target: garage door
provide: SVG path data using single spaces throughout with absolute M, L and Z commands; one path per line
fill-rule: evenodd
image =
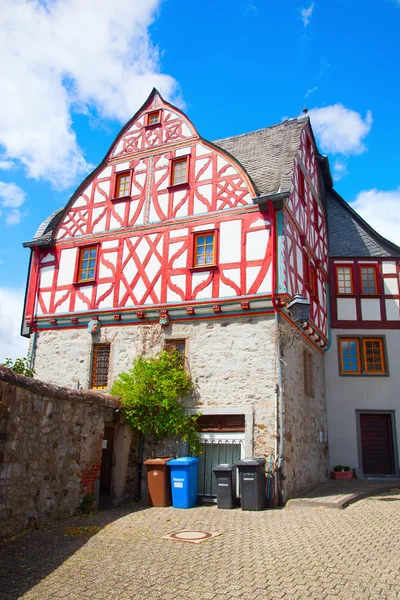
M 393 435 L 392 428 L 392 415 L 389 413 L 360 413 L 360 426 L 361 446 L 363 469 L 363 473 L 367 475 L 390 475 L 394 474 Z

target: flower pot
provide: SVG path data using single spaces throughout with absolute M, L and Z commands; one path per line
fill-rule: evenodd
M 351 470 L 349 471 L 331 471 L 331 478 L 333 479 L 342 480 L 353 479 L 353 471 Z

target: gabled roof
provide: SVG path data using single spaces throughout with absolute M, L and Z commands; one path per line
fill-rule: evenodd
M 329 255 L 333 257 L 400 257 L 400 247 L 389 241 L 375 231 L 334 189 L 328 188 L 325 193 L 325 206 L 327 219 Z
M 217 146 L 227 151 L 242 164 L 255 184 L 259 195 L 266 195 L 290 191 L 291 185 L 294 158 L 299 148 L 301 132 L 308 121 L 307 116 L 287 120 L 279 124 L 248 133 L 219 140 L 212 142 Z

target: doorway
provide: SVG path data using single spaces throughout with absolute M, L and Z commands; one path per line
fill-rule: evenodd
M 396 471 L 394 445 L 393 413 L 389 412 L 377 412 L 366 413 L 368 412 L 359 412 L 359 427 L 360 451 L 362 462 L 363 475 L 394 475 Z
M 105 510 L 112 507 L 112 485 L 113 463 L 114 449 L 115 427 L 112 425 L 105 425 L 102 446 L 102 454 L 100 475 L 99 498 L 99 510 Z

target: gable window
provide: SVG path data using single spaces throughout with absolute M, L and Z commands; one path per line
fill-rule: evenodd
M 79 260 L 78 281 L 81 282 L 91 281 L 95 280 L 96 267 L 97 257 L 97 246 L 93 246 L 91 247 L 85 247 L 80 249 Z
M 353 286 L 352 267 L 348 266 L 342 267 L 336 266 L 336 272 L 337 294 L 353 294 Z
M 93 346 L 91 376 L 91 382 L 90 389 L 106 389 L 108 385 L 109 362 L 110 358 L 110 344 L 94 344 Z
M 360 268 L 361 278 L 361 294 L 377 294 L 377 287 L 376 266 L 363 266 Z
M 340 369 L 340 375 L 379 375 L 386 374 L 383 339 L 381 338 L 360 338 L 339 338 Z
M 130 173 L 125 172 L 117 175 L 116 182 L 115 198 L 120 198 L 130 196 L 131 184 L 130 186 L 131 180 Z
M 312 353 L 304 348 L 303 353 L 303 361 L 304 383 L 304 390 L 307 395 L 314 395 L 313 386 L 312 362 Z
M 150 113 L 148 113 L 147 118 L 147 126 L 155 125 L 160 123 L 160 111 L 158 110 L 159 111 L 154 111 Z
M 215 265 L 215 232 L 206 233 L 196 234 L 194 240 L 194 267 L 198 267 L 209 266 Z
M 185 158 L 173 159 L 171 166 L 171 186 L 187 183 L 188 179 L 188 157 L 183 157 Z
M 178 354 L 183 366 L 185 365 L 186 353 L 186 340 L 184 339 L 170 339 L 165 341 L 165 349 L 168 351 L 176 350 Z

